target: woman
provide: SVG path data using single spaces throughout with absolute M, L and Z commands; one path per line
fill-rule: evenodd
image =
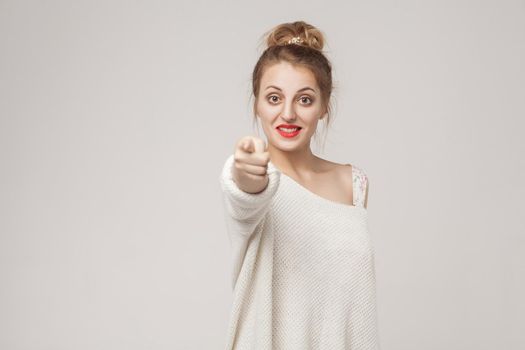
M 254 111 L 262 126 L 269 144 L 254 136 L 246 136 L 237 141 L 233 154 L 227 158 L 220 177 L 223 194 L 228 232 L 233 252 L 233 302 L 228 331 L 226 349 L 379 349 L 376 310 L 374 252 L 368 232 L 367 211 L 368 182 L 365 172 L 356 165 L 335 163 L 315 156 L 310 149 L 310 142 L 320 119 L 329 119 L 332 87 L 331 65 L 322 52 L 324 39 L 320 31 L 308 23 L 300 21 L 278 25 L 267 36 L 267 47 L 256 64 L 253 74 Z

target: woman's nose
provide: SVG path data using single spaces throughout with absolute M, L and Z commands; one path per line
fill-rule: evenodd
M 281 116 L 284 120 L 288 121 L 292 121 L 296 119 L 296 114 L 294 109 L 293 102 L 288 102 L 284 104 L 283 105 L 283 109 L 281 112 Z

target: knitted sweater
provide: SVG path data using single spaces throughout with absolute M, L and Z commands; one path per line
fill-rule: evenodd
M 269 183 L 261 193 L 253 194 L 242 191 L 233 180 L 231 173 L 234 160 L 233 154 L 226 159 L 220 176 L 227 230 L 233 254 L 232 278 L 233 300 L 226 341 L 226 350 L 281 350 L 350 350 L 380 349 L 377 327 L 374 252 L 368 230 L 367 209 L 363 206 L 367 179 L 363 170 L 353 164 L 354 206 L 330 200 L 315 194 L 282 172 L 270 161 L 268 165 Z

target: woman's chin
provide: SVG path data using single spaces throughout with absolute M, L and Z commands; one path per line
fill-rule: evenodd
M 297 150 L 301 148 L 302 143 L 295 141 L 295 142 L 284 140 L 278 140 L 274 143 L 274 147 L 282 151 L 284 151 L 288 152 Z

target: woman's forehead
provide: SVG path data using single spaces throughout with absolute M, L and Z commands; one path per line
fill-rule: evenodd
M 290 92 L 294 92 L 307 86 L 317 90 L 315 77 L 311 71 L 307 68 L 303 67 L 294 66 L 290 64 L 282 63 L 281 63 L 270 66 L 264 73 L 261 79 L 261 87 L 264 91 L 269 86 L 273 86 L 279 88 L 284 91 L 290 90 Z

